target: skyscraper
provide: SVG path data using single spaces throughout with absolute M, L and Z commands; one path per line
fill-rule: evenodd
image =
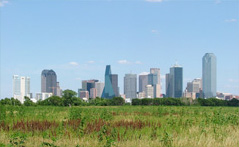
M 118 89 L 119 91 L 118 82 L 118 75 L 116 74 L 112 74 L 111 73 L 110 78 L 113 88 L 115 95 L 117 98 L 119 95 L 119 93 Z
M 146 98 L 154 98 L 154 87 L 152 85 L 148 85 L 146 86 L 146 90 L 145 94 Z
M 135 74 L 126 74 L 124 78 L 124 93 L 127 99 L 128 98 L 137 98 L 137 75 Z
M 202 61 L 203 67 L 202 65 L 203 86 L 203 90 L 204 98 L 209 98 L 214 97 L 216 96 L 217 84 L 217 69 L 216 56 L 212 53 L 206 53 L 203 57 Z
M 24 101 L 24 97 L 26 96 L 30 98 L 30 78 L 28 77 L 23 77 L 23 76 L 21 77 L 17 75 L 14 75 L 13 78 L 13 96 L 14 98 L 19 100 L 22 104 Z
M 43 70 L 41 76 L 41 92 L 44 93 L 53 93 L 53 95 L 57 95 L 57 77 L 56 73 L 52 70 Z
M 176 65 L 170 68 L 170 74 L 166 74 L 166 93 L 167 97 L 180 98 L 183 96 L 183 68 L 180 66 L 176 64 Z
M 148 75 L 139 75 L 139 92 L 145 92 L 146 91 L 146 87 L 148 84 Z
M 102 94 L 104 87 L 104 83 L 100 82 L 96 82 L 95 84 L 96 92 L 96 97 L 100 97 L 99 98 L 103 95 Z
M 154 97 L 160 97 L 161 95 L 161 85 L 160 80 L 161 82 L 160 77 L 160 69 L 158 68 L 151 68 L 150 70 L 150 74 L 148 76 L 148 85 L 152 85 L 154 88 Z
M 114 97 L 115 97 L 115 95 L 111 80 L 110 75 L 111 77 L 111 66 L 109 65 L 106 66 L 105 75 L 105 86 L 102 94 L 102 98 L 106 98 L 110 99 Z

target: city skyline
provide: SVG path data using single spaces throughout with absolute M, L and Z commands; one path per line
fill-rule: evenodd
M 0 7 L 1 11 L 1 44 L 0 48 L 1 54 L 1 87 L 0 98 L 11 97 L 13 92 L 12 87 L 12 75 L 21 75 L 31 77 L 31 92 L 36 93 L 40 92 L 40 74 L 43 69 L 53 69 L 58 75 L 57 79 L 60 83 L 62 89 L 71 89 L 75 91 L 81 87 L 81 81 L 85 79 L 97 79 L 104 82 L 104 75 L 105 65 L 110 64 L 113 68 L 114 73 L 118 74 L 120 93 L 123 93 L 123 78 L 125 73 L 134 73 L 138 75 L 148 71 L 152 67 L 160 68 L 162 83 L 162 93 L 165 93 L 165 75 L 170 67 L 177 61 L 183 66 L 184 72 L 183 90 L 186 88 L 187 82 L 191 81 L 196 78 L 202 78 L 202 56 L 206 53 L 214 53 L 217 57 L 217 69 L 218 73 L 217 78 L 217 91 L 230 93 L 239 95 L 239 60 L 238 56 L 239 52 L 239 34 L 238 23 L 239 17 L 238 10 L 239 8 L 238 1 L 221 1 L 219 4 L 214 1 L 164 1 L 160 2 L 140 1 L 72 1 L 68 2 L 61 0 L 47 2 L 47 6 L 44 1 L 10 1 Z

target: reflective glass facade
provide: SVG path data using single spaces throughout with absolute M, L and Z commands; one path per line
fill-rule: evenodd
M 109 65 L 106 66 L 105 77 L 105 86 L 102 94 L 102 98 L 113 99 L 111 98 L 115 97 L 115 95 L 111 80 L 111 66 Z
M 216 66 L 216 56 L 212 53 L 206 53 L 203 58 L 202 60 L 203 68 L 202 66 L 203 70 L 202 68 L 203 74 L 202 72 L 203 78 L 203 92 L 204 98 L 208 98 L 215 97 L 216 95 L 217 81 Z

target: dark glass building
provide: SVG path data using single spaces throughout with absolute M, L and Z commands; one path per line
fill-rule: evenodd
M 113 99 L 111 98 L 115 97 L 115 93 L 112 85 L 111 76 L 112 75 L 111 72 L 111 66 L 109 65 L 106 66 L 105 75 L 105 86 L 102 94 L 102 98 Z
M 56 73 L 52 70 L 43 70 L 41 76 L 41 92 L 44 93 L 53 93 L 53 95 L 57 95 L 57 77 Z
M 119 92 L 118 81 L 118 75 L 116 74 L 112 74 L 111 73 L 110 78 L 113 88 L 116 98 L 117 97 L 119 96 Z
M 180 98 L 183 96 L 183 68 L 177 65 L 176 65 L 170 68 L 170 74 L 166 74 L 166 95 L 167 97 Z

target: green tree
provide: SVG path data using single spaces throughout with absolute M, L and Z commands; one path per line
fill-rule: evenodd
M 24 99 L 25 99 L 24 104 L 24 106 L 34 106 L 35 104 L 30 98 L 25 96 Z
M 73 91 L 68 89 L 64 91 L 63 92 L 63 97 L 62 95 L 63 99 L 63 103 L 65 106 L 74 105 L 74 100 L 78 100 L 76 99 L 77 97 L 76 98 L 77 94 L 75 91 Z

